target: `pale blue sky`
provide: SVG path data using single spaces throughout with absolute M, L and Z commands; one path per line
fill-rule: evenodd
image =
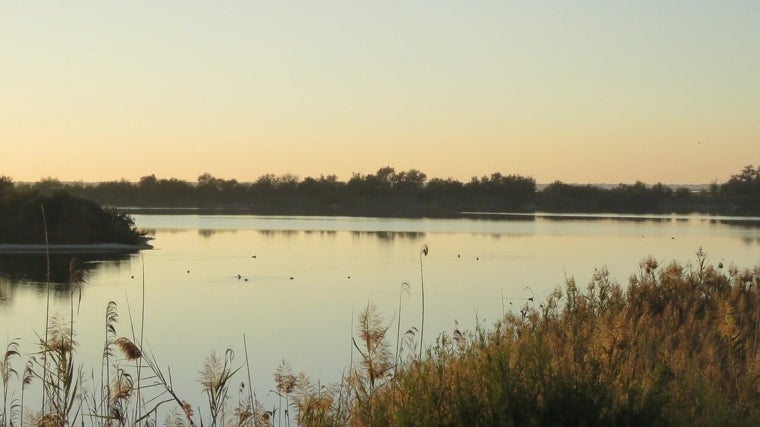
M 136 179 L 146 174 L 194 180 L 201 173 L 249 181 L 265 173 L 292 173 L 301 177 L 335 173 L 347 180 L 353 172 L 370 173 L 387 164 L 399 169 L 418 168 L 432 177 L 452 177 L 462 180 L 496 171 L 534 176 L 538 181 L 700 183 L 725 180 L 746 164 L 760 164 L 760 2 L 675 1 L 597 2 L 419 1 L 393 2 L 326 1 L 134 1 L 0 2 L 0 173 L 18 180 L 35 180 L 47 175 L 66 180 Z

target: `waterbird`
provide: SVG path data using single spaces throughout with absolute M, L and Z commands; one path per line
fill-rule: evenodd
M 294 280 L 294 277 L 292 276 L 289 277 L 290 280 Z
M 237 274 L 237 278 L 238 280 L 241 279 L 242 276 L 239 274 Z

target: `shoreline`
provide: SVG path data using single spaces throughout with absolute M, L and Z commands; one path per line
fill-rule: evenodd
M 109 252 L 122 252 L 135 251 L 147 249 L 153 249 L 153 246 L 147 243 L 133 245 L 129 244 L 111 243 L 77 244 L 52 244 L 48 245 L 42 244 L 12 244 L 0 243 L 0 253 L 44 253 L 48 251 L 52 253 L 86 253 Z

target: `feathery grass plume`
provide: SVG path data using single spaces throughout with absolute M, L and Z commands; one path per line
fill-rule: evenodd
M 173 408 L 164 415 L 163 427 L 187 427 L 183 419 L 185 413 L 181 414 L 175 409 L 177 408 Z
M 65 321 L 63 320 L 57 314 L 50 317 L 47 329 L 47 340 L 40 342 L 41 349 L 45 353 L 54 352 L 63 355 L 67 355 L 72 352 L 76 343 L 73 341 L 72 336 L 73 331 L 69 328 Z
M 130 399 L 135 391 L 134 382 L 131 375 L 122 369 L 118 369 L 115 375 L 111 388 L 109 406 L 109 413 L 108 417 L 109 421 L 116 421 L 120 425 L 125 425 L 127 420 L 127 413 Z
M 359 419 L 371 424 L 373 420 L 373 399 L 377 390 L 385 384 L 392 376 L 394 363 L 393 354 L 386 339 L 386 335 L 391 325 L 385 325 L 382 316 L 378 313 L 375 305 L 368 303 L 359 315 L 359 324 L 357 328 L 358 340 L 351 338 L 355 348 L 361 356 L 360 364 L 361 372 L 353 371 L 348 380 L 353 393 L 357 401 L 353 409 Z
M 96 408 L 107 408 L 107 402 L 111 402 L 111 390 L 106 383 L 110 377 L 110 359 L 114 356 L 112 348 L 116 335 L 116 324 L 118 320 L 117 304 L 113 301 L 109 301 L 106 308 L 105 315 L 105 335 L 102 354 L 102 359 L 100 373 L 100 404 L 94 403 L 94 395 L 93 398 L 93 406 Z M 108 413 L 100 413 L 95 409 L 95 414 L 101 417 L 107 417 Z
M 274 376 L 278 397 L 280 397 L 280 404 L 278 409 L 281 418 L 283 412 L 282 407 L 282 398 L 285 397 L 285 406 L 284 413 L 286 418 L 286 422 L 289 426 L 289 396 L 293 391 L 296 386 L 296 377 L 293 373 L 292 365 L 287 361 L 283 359 L 276 369 Z
M 235 424 L 239 427 L 255 424 L 255 414 L 253 406 L 248 399 L 245 382 L 241 382 L 238 391 L 238 400 L 237 404 L 233 410 L 233 414 L 236 420 Z
M 136 360 L 142 357 L 142 353 L 138 346 L 126 337 L 120 337 L 114 342 L 119 348 L 127 360 L 132 361 Z
M 295 392 L 294 405 L 297 411 L 296 417 L 297 425 L 302 426 L 335 426 L 346 425 L 348 420 L 344 418 L 342 413 L 336 405 L 336 397 L 339 396 L 339 392 L 335 387 L 329 388 L 319 383 L 315 384 L 302 372 L 300 372 L 296 381 L 296 388 Z
M 51 317 L 46 332 L 47 341 L 40 340 L 40 352 L 43 356 L 43 374 L 39 377 L 42 381 L 43 395 L 47 396 L 48 411 L 42 411 L 44 420 L 51 422 L 58 420 L 70 424 L 76 422 L 80 414 L 82 402 L 80 391 L 82 380 L 82 369 L 75 369 L 74 355 L 75 343 L 72 336 L 74 331 L 56 315 Z
M 24 415 L 24 404 L 25 390 L 32 382 L 34 378 L 34 371 L 33 369 L 36 361 L 33 355 L 27 361 L 22 376 L 21 393 L 20 412 L 21 410 L 20 427 L 23 427 Z
M 212 352 L 206 359 L 200 372 L 200 382 L 202 386 L 202 391 L 206 394 L 211 415 L 210 423 L 212 427 L 216 426 L 219 423 L 224 426 L 224 410 L 231 378 L 240 368 L 232 368 L 234 356 L 232 349 L 228 348 L 225 353 L 223 358 L 218 356 L 216 352 Z
M 34 423 L 38 427 L 63 427 L 67 425 L 63 419 L 61 418 L 59 414 L 55 413 L 51 413 L 49 414 L 45 414 Z
M 270 425 L 272 421 L 274 413 L 274 409 L 273 411 L 264 411 L 262 414 L 262 420 L 267 424 L 265 425 Z
M 8 418 L 10 426 L 14 426 L 18 425 L 13 420 L 19 419 L 23 416 L 21 407 L 16 398 L 12 398 L 10 405 L 9 417 Z
M 130 374 L 122 369 L 118 369 L 111 387 L 112 391 L 112 398 L 111 402 L 115 403 L 121 400 L 128 400 L 134 390 L 134 383 Z
M 292 365 L 287 361 L 283 359 L 278 366 L 275 372 L 274 377 L 277 390 L 284 394 L 291 394 L 296 385 L 296 377 L 293 373 Z
M 7 421 L 11 411 L 8 408 L 8 388 L 11 377 L 18 377 L 17 371 L 13 368 L 11 363 L 14 358 L 20 357 L 18 350 L 18 338 L 14 339 L 9 341 L 6 347 L 2 360 L 0 360 L 0 379 L 2 379 L 3 395 L 2 408 L 2 412 L 0 415 L 0 421 L 4 427 L 4 425 L 8 425 Z M 11 424 L 13 424 L 11 416 Z
M 80 262 L 78 258 L 71 258 L 69 264 L 69 279 L 70 293 L 71 315 L 70 321 L 73 328 L 73 322 L 74 290 L 78 291 L 77 314 L 79 313 L 79 308 L 81 304 L 82 294 L 82 284 L 85 282 L 84 277 L 84 271 L 80 266 Z
M 185 416 L 185 417 L 190 423 L 192 427 L 194 424 L 192 420 L 193 415 L 194 417 L 194 412 L 190 403 L 186 401 L 182 401 L 181 403 L 181 407 Z

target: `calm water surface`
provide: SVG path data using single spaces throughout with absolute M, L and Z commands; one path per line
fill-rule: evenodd
M 410 294 L 402 299 L 401 330 L 420 325 L 420 248 L 426 243 L 430 254 L 422 259 L 426 294 L 425 342 L 429 345 L 440 333 L 451 333 L 457 321 L 461 328 L 473 329 L 477 319 L 489 326 L 509 310 L 517 310 L 533 295 L 538 303 L 570 276 L 584 285 L 596 269 L 605 266 L 621 284 L 637 271 L 639 261 L 650 255 L 663 262 L 694 262 L 696 249 L 703 247 L 710 263 L 750 267 L 760 264 L 760 218 L 681 216 L 511 216 L 507 219 L 386 219 L 364 218 L 162 215 L 134 215 L 138 227 L 152 231 L 154 249 L 135 254 L 103 256 L 81 254 L 86 272 L 76 323 L 80 361 L 89 369 L 98 368 L 104 335 L 104 315 L 108 301 L 117 301 L 120 317 L 117 334 L 132 337 L 132 327 L 139 332 L 143 279 L 145 286 L 145 343 L 164 367 L 170 365 L 176 391 L 196 405 L 202 404 L 197 377 L 205 356 L 214 349 L 220 353 L 231 346 L 239 363 L 244 362 L 243 335 L 247 338 L 257 398 L 272 405 L 273 372 L 283 358 L 322 383 L 337 381 L 350 362 L 352 320 L 368 302 L 376 304 L 388 322 L 396 322 L 401 284 L 406 281 L 412 286 Z M 36 334 L 44 333 L 46 294 L 44 284 L 44 257 L 22 257 L 0 254 L 0 341 L 20 337 L 24 354 L 33 353 Z M 53 294 L 53 312 L 69 313 L 69 289 L 59 284 Z M 57 256 L 53 275 L 65 278 L 69 255 Z

